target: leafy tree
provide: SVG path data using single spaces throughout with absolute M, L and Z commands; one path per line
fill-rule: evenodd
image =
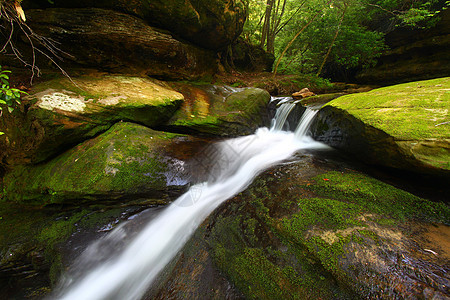
M 293 73 L 312 73 L 320 75 L 324 68 L 334 67 L 338 69 L 363 68 L 374 65 L 378 56 L 386 49 L 383 38 L 386 33 L 398 26 L 413 26 L 417 27 L 432 26 L 438 20 L 437 15 L 441 9 L 445 9 L 449 5 L 450 1 L 444 3 L 440 0 L 291 0 L 249 0 L 249 17 L 244 29 L 244 37 L 249 41 L 266 46 L 267 51 L 274 53 L 278 59 L 274 71 Z

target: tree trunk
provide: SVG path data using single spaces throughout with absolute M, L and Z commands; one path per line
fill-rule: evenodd
M 270 24 L 272 11 L 273 3 L 274 0 L 267 0 L 265 13 L 264 17 L 264 21 L 262 30 L 262 34 L 260 43 L 261 47 L 264 47 L 265 42 L 267 38 L 268 33 L 270 28 Z
M 279 32 L 278 29 L 280 26 L 281 21 L 285 11 L 286 4 L 286 0 L 277 0 L 275 8 L 275 11 L 272 7 L 272 12 L 271 23 L 268 29 L 267 35 L 266 38 L 267 52 L 274 54 L 275 38 L 277 33 Z M 282 3 L 280 2 L 283 1 Z
M 338 35 L 340 31 L 341 25 L 343 21 L 346 11 L 347 7 L 348 6 L 344 4 L 344 9 L 339 23 L 333 39 L 324 58 L 320 67 L 316 75 L 319 76 L 322 71 L 323 67 L 324 67 L 325 63 L 329 56 L 331 52 L 332 47 L 333 47 Z
M 311 24 L 322 11 L 318 11 L 311 19 L 308 23 L 303 26 L 291 40 L 285 48 L 278 59 L 276 63 L 275 68 L 273 74 L 273 76 L 275 76 L 277 72 L 279 64 L 280 64 L 282 58 L 286 52 L 292 44 L 303 31 Z M 327 6 L 329 5 L 332 0 L 330 0 L 327 2 Z

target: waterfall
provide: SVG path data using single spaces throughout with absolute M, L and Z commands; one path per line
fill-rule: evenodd
M 272 121 L 272 125 L 270 129 L 278 131 L 282 130 L 283 127 L 286 121 L 286 120 L 290 113 L 296 105 L 297 104 L 295 104 L 291 102 L 284 102 L 285 100 L 283 97 L 280 101 L 280 105 L 276 111 L 275 116 Z
M 303 114 L 295 131 L 295 134 L 297 138 L 301 139 L 301 138 L 306 136 L 310 126 L 314 118 L 318 111 L 319 110 L 314 110 L 310 108 L 307 108 Z
M 307 111 L 308 116 L 303 118 L 295 133 L 282 131 L 283 124 L 292 108 L 292 102 L 281 105 L 276 114 L 276 119 L 271 129 L 263 128 L 258 129 L 255 134 L 228 140 L 215 144 L 213 154 L 216 159 L 216 166 L 210 180 L 194 185 L 184 194 L 163 210 L 139 233 L 121 250 L 90 270 L 73 279 L 66 277 L 62 291 L 53 297 L 57 299 L 91 300 L 108 299 L 140 299 L 167 264 L 172 260 L 207 216 L 223 202 L 245 189 L 257 175 L 266 169 L 289 158 L 299 149 L 325 148 L 326 146 L 307 137 L 306 133 L 315 113 Z M 85 250 L 85 258 L 90 256 L 101 255 L 102 251 L 98 251 L 98 243 L 94 243 Z M 124 234 L 123 229 L 119 226 L 104 238 L 111 239 L 122 239 Z M 89 264 L 83 265 L 83 258 L 76 263 L 80 269 L 88 268 Z

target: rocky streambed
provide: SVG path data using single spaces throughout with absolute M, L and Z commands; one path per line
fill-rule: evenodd
M 403 298 L 407 297 L 445 299 L 448 295 L 448 248 L 450 215 L 444 183 L 448 175 L 447 156 L 448 133 L 446 121 L 449 99 L 448 78 L 414 83 L 336 98 L 321 109 L 312 134 L 372 166 L 348 163 L 328 152 L 324 153 L 299 152 L 291 161 L 267 171 L 256 179 L 249 188 L 225 203 L 207 219 L 149 292 L 147 298 L 241 298 L 279 299 L 284 298 Z M 149 212 L 170 202 L 193 182 L 205 177 L 211 164 L 201 159 L 208 157 L 204 147 L 214 140 L 248 133 L 267 122 L 268 93 L 258 89 L 231 90 L 215 87 L 178 86 L 134 77 L 99 77 L 74 79 L 84 90 L 78 90 L 65 80 L 37 86 L 15 118 L 2 118 L 5 134 L 2 154 L 9 170 L 3 180 L 4 186 L 0 211 L 1 251 L 1 293 L 7 298 L 41 298 L 53 289 L 63 271 L 73 268 L 70 263 L 86 246 L 85 241 L 96 240 L 124 221 L 129 220 L 134 233 L 155 213 Z M 415 189 L 396 180 L 394 171 L 403 169 L 423 181 L 436 179 L 437 198 Z M 49 106 L 53 97 L 64 97 L 66 106 Z M 343 142 L 360 140 L 358 151 Z M 391 148 L 400 149 L 391 161 L 380 158 L 390 157 Z M 417 145 L 426 145 L 428 152 L 416 152 Z M 381 162 L 389 168 L 381 170 L 372 165 Z M 363 145 L 376 145 L 377 153 Z M 405 119 L 418 124 L 411 128 Z M 364 123 L 366 127 L 351 125 Z

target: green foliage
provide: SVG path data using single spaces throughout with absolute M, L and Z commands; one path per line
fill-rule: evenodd
M 447 9 L 450 5 L 450 1 L 443 2 L 438 0 L 422 0 L 416 1 L 394 0 L 377 0 L 373 1 L 368 1 L 367 5 L 373 9 L 368 11 L 368 18 L 376 18 L 380 16 L 390 20 L 395 26 L 426 28 L 433 27 L 439 19 L 438 14 L 443 10 Z
M 0 117 L 3 112 L 3 108 L 6 107 L 9 113 L 12 113 L 16 105 L 21 104 L 20 100 L 21 94 L 28 94 L 25 92 L 15 88 L 11 88 L 9 84 L 9 78 L 8 73 L 12 72 L 8 70 L 2 70 L 2 68 L 0 65 Z M 4 133 L 0 131 L 0 135 L 3 135 Z
M 341 0 L 337 1 L 315 0 L 300 1 L 296 0 L 291 0 L 286 2 L 286 8 L 282 17 L 280 29 L 276 32 L 275 43 L 275 57 L 279 56 L 297 32 L 319 12 L 321 13 L 297 38 L 283 57 L 278 68 L 282 73 L 292 74 L 305 73 L 316 73 L 325 58 L 328 66 L 340 69 L 359 68 L 365 68 L 375 65 L 378 56 L 386 49 L 384 42 L 384 34 L 398 26 L 421 27 L 432 27 L 438 20 L 438 13 L 450 5 L 450 0 L 443 4 L 437 0 L 420 0 L 416 1 L 396 0 Z M 267 0 L 250 0 L 248 19 L 244 27 L 243 35 L 245 39 L 255 44 L 260 42 L 265 11 Z M 327 53 L 331 46 L 331 50 L 328 57 Z

